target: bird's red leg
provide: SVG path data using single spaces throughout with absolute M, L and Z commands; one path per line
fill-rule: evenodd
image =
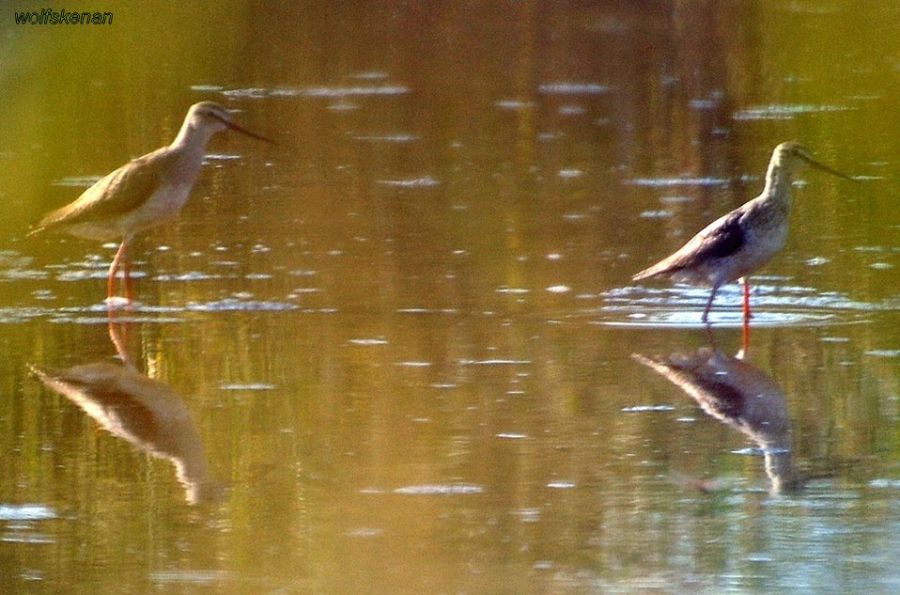
M 747 322 L 752 316 L 750 306 L 750 287 L 748 278 L 744 277 L 742 281 L 743 283 L 743 313 L 744 321 Z
M 126 257 L 129 237 L 123 238 L 123 240 L 118 249 L 110 266 L 108 278 L 108 298 L 114 297 L 115 289 L 115 276 L 118 269 Z
M 126 258 L 123 263 L 124 286 L 125 292 L 125 296 L 128 302 L 133 301 L 133 285 L 130 274 L 130 261 Z

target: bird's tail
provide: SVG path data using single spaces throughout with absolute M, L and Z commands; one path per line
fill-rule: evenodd
M 666 268 L 664 261 L 653 265 L 639 272 L 632 276 L 632 280 L 636 281 L 652 277 L 657 275 L 664 271 Z

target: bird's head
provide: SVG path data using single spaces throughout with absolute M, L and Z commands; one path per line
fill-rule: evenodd
M 773 150 L 772 162 L 782 169 L 792 173 L 802 167 L 807 165 L 836 176 L 856 182 L 856 180 L 817 161 L 813 158 L 809 149 L 796 142 L 789 141 L 780 144 Z
M 191 128 L 208 130 L 210 135 L 226 129 L 231 129 L 253 138 L 274 144 L 273 140 L 250 131 L 235 123 L 230 112 L 222 106 L 212 101 L 202 101 L 191 106 L 186 119 Z

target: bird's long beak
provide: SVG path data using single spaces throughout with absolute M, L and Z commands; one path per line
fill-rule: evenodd
M 253 138 L 273 144 L 277 144 L 274 140 L 252 132 L 242 127 L 235 123 L 226 120 L 217 116 L 214 116 L 218 119 L 223 123 L 229 128 L 236 131 Z
M 859 181 L 843 173 L 833 169 L 825 165 L 810 158 L 805 158 L 805 161 L 812 167 L 826 172 L 839 177 L 846 179 L 855 183 L 859 183 Z

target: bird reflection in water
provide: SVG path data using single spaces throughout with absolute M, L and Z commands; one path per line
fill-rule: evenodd
M 111 434 L 126 441 L 139 450 L 156 457 L 169 460 L 175 466 L 177 478 L 184 488 L 186 501 L 190 504 L 220 500 L 223 491 L 220 485 L 212 479 L 200 434 L 191 414 L 180 395 L 166 384 L 150 378 L 139 372 L 127 357 L 125 329 L 111 318 L 109 326 L 110 337 L 124 363 L 120 364 L 103 361 L 80 365 L 60 370 L 30 365 L 30 372 L 48 388 L 62 395 L 75 404 Z
M 636 354 L 631 357 L 676 385 L 694 399 L 707 414 L 746 435 L 763 452 L 771 493 L 792 493 L 802 488 L 802 482 L 795 468 L 791 447 L 791 423 L 784 393 L 765 372 L 741 358 L 728 356 L 714 347 L 703 347 L 692 353 L 674 353 L 668 356 L 652 357 Z

